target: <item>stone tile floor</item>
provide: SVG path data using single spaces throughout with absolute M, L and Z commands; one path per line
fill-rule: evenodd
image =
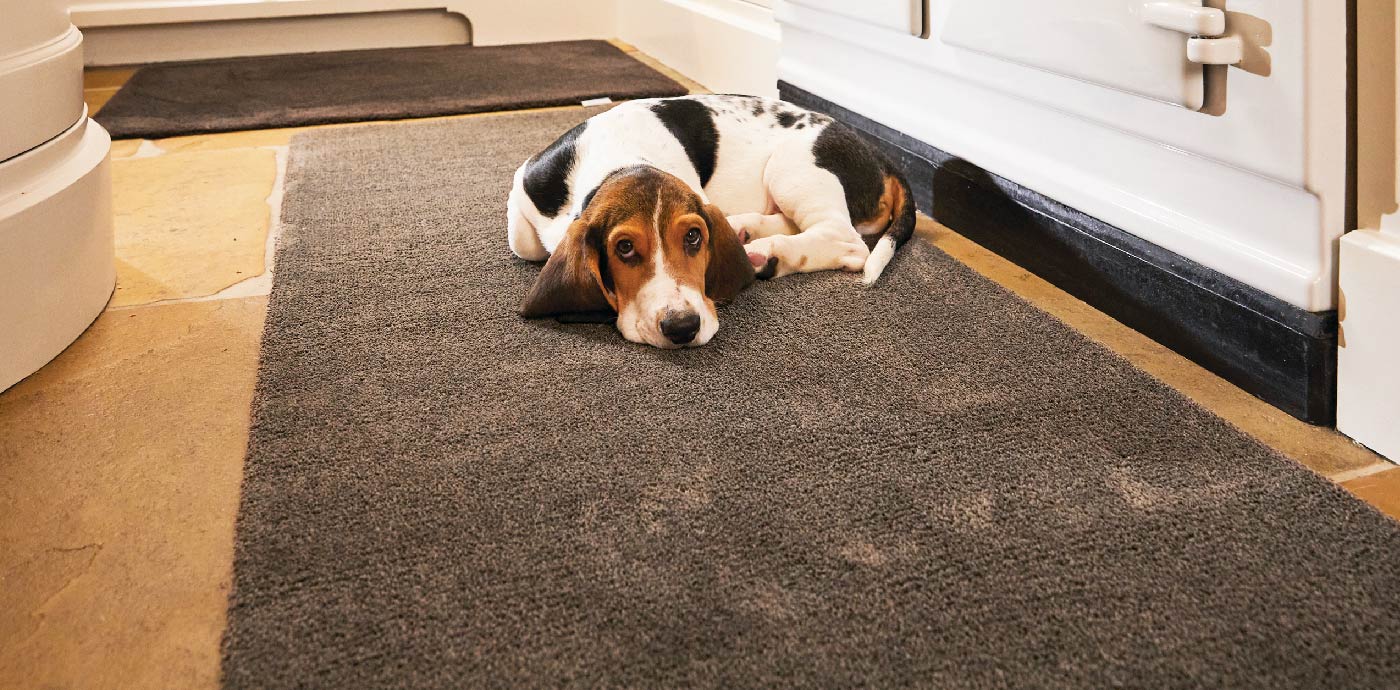
M 271 274 L 286 147 L 296 128 L 113 143 L 112 149 L 119 281 L 111 303 L 85 335 L 47 367 L 0 395 L 0 612 L 0 687 L 215 687 L 232 555 L 232 538 L 262 326 Z M 1021 269 L 926 218 L 919 231 L 949 254 L 1112 349 L 1259 439 L 1337 482 L 1389 515 L 1400 517 L 1400 469 L 1333 431 L 1302 424 Z M 115 94 L 132 70 L 90 70 L 85 95 L 93 112 Z M 702 93 L 701 87 L 625 44 L 618 45 Z

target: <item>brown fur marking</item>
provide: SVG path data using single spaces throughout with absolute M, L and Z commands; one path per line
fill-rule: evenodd
M 752 269 L 730 226 L 716 208 L 707 205 L 678 178 L 653 168 L 639 167 L 616 172 L 601 185 L 565 240 L 557 248 L 541 275 L 551 279 L 538 281 L 522 313 L 530 317 L 565 313 L 569 304 L 601 303 L 597 296 L 579 300 L 577 293 L 593 294 L 594 287 L 615 311 L 621 312 L 656 274 L 655 255 L 659 250 L 665 269 L 679 284 L 691 287 L 715 300 L 726 301 L 753 281 Z M 702 232 L 699 248 L 687 248 L 684 238 L 692 228 Z M 618 252 L 618 243 L 631 240 L 633 254 L 627 259 Z M 597 284 L 589 287 L 583 275 L 584 266 Z M 551 264 L 570 271 L 549 271 Z M 569 280 L 555 278 L 555 274 L 571 276 Z

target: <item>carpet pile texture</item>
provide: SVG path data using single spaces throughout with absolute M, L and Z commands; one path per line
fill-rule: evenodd
M 1375 688 L 1400 686 L 1400 526 L 920 240 L 910 243 L 874 289 L 861 289 L 856 276 L 830 273 L 760 283 L 722 312 L 722 330 L 708 348 L 675 352 L 629 344 L 608 326 L 521 321 L 514 311 L 539 269 L 508 254 L 504 206 L 513 168 L 586 115 L 580 110 L 310 132 L 295 137 L 245 472 L 223 670 L 226 687 L 818 686 Z

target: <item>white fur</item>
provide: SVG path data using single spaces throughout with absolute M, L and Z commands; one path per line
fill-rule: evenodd
M 720 140 L 715 172 L 704 188 L 684 149 L 651 110 L 656 99 L 632 100 L 593 117 L 575 143 L 576 162 L 568 177 L 569 200 L 557 217 L 543 217 L 523 191 L 523 165 L 512 184 L 511 201 L 524 223 L 511 220 L 511 228 L 533 227 L 537 232 L 539 246 L 552 253 L 567 232 L 571 220 L 579 214 L 585 195 L 616 169 L 646 163 L 677 176 L 707 203 L 714 203 L 730 215 L 756 214 L 771 215 L 778 211 L 792 220 L 793 233 L 810 230 L 791 210 L 808 217 L 825 219 L 828 234 L 845 240 L 855 233 L 846 210 L 843 190 L 833 174 L 816 166 L 811 147 L 829 121 L 799 129 L 777 127 L 771 115 L 757 116 L 721 97 L 696 96 L 719 112 L 715 120 Z M 858 252 L 849 247 L 837 251 L 844 259 L 831 258 L 803 267 L 803 272 L 848 267 Z M 779 255 L 780 263 L 795 263 L 797 255 L 784 248 Z M 535 248 L 528 242 L 512 238 L 511 247 Z M 775 182 L 783 188 L 775 192 Z
M 841 183 L 833 173 L 817 166 L 810 141 L 795 138 L 786 141 L 774 151 L 764 169 L 764 184 L 777 209 L 801 231 L 796 234 L 775 234 L 752 241 L 745 247 L 749 252 L 778 258 L 775 278 L 798 272 L 833 270 L 859 271 L 864 265 L 869 250 L 852 224 Z
M 868 286 L 873 285 L 879 278 L 894 255 L 896 247 L 894 239 L 887 235 L 878 240 L 865 263 L 862 283 Z
M 699 97 L 716 112 L 715 123 L 720 136 L 715 172 L 704 187 L 683 147 L 651 110 L 656 99 L 631 101 L 593 117 L 575 142 L 575 163 L 567 179 L 569 194 L 566 205 L 555 218 L 542 215 L 523 190 L 524 165 L 516 174 L 508 202 L 508 229 L 510 249 L 522 258 L 539 261 L 555 250 L 580 212 L 585 195 L 615 170 L 639 164 L 652 165 L 681 179 L 705 202 L 723 208 L 735 230 L 749 233 L 748 253 L 777 258 L 776 275 L 827 270 L 862 271 L 867 284 L 873 283 L 893 255 L 893 241 L 886 236 L 877 244 L 874 259 L 850 217 L 842 185 L 834 174 L 816 165 L 813 144 L 831 120 L 818 117 L 805 123 L 803 128 L 778 126 L 771 112 L 755 116 L 750 108 L 721 97 Z M 667 310 L 692 310 L 701 315 L 702 327 L 692 345 L 705 345 L 719 328 L 713 303 L 695 289 L 681 285 L 666 271 L 663 255 L 657 251 L 654 276 L 619 316 L 618 328 L 628 340 L 673 348 L 658 326 Z M 660 230 L 659 204 L 654 224 Z
M 531 204 L 524 215 L 537 229 L 542 244 L 551 254 L 566 234 L 571 221 L 579 215 L 585 195 L 600 184 L 612 171 L 638 164 L 649 164 L 675 175 L 706 199 L 698 178 L 683 148 L 649 108 L 653 100 L 629 102 L 593 117 L 588 126 L 576 142 L 576 162 L 568 178 L 570 194 L 566 208 L 555 218 L 543 217 Z M 520 187 L 523 177 L 512 187 Z

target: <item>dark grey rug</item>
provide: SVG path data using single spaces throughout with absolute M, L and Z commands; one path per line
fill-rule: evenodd
M 800 276 L 758 285 L 724 312 L 722 331 L 708 348 L 672 353 L 626 343 L 609 327 L 520 321 L 514 311 L 538 269 L 508 255 L 503 205 L 514 166 L 584 116 L 574 111 L 315 132 L 295 138 L 243 490 L 223 670 L 226 687 L 751 687 L 768 686 L 1400 688 L 1400 526 L 1224 423 L 1132 366 L 921 241 L 912 243 L 873 290 L 846 274 Z
M 141 68 L 94 117 L 116 138 L 154 138 L 192 134 L 374 120 L 410 118 L 578 104 L 582 101 L 606 96 L 615 100 L 682 95 L 688 89 L 603 41 L 574 41 L 485 47 L 449 46 L 298 54 L 161 64 Z

